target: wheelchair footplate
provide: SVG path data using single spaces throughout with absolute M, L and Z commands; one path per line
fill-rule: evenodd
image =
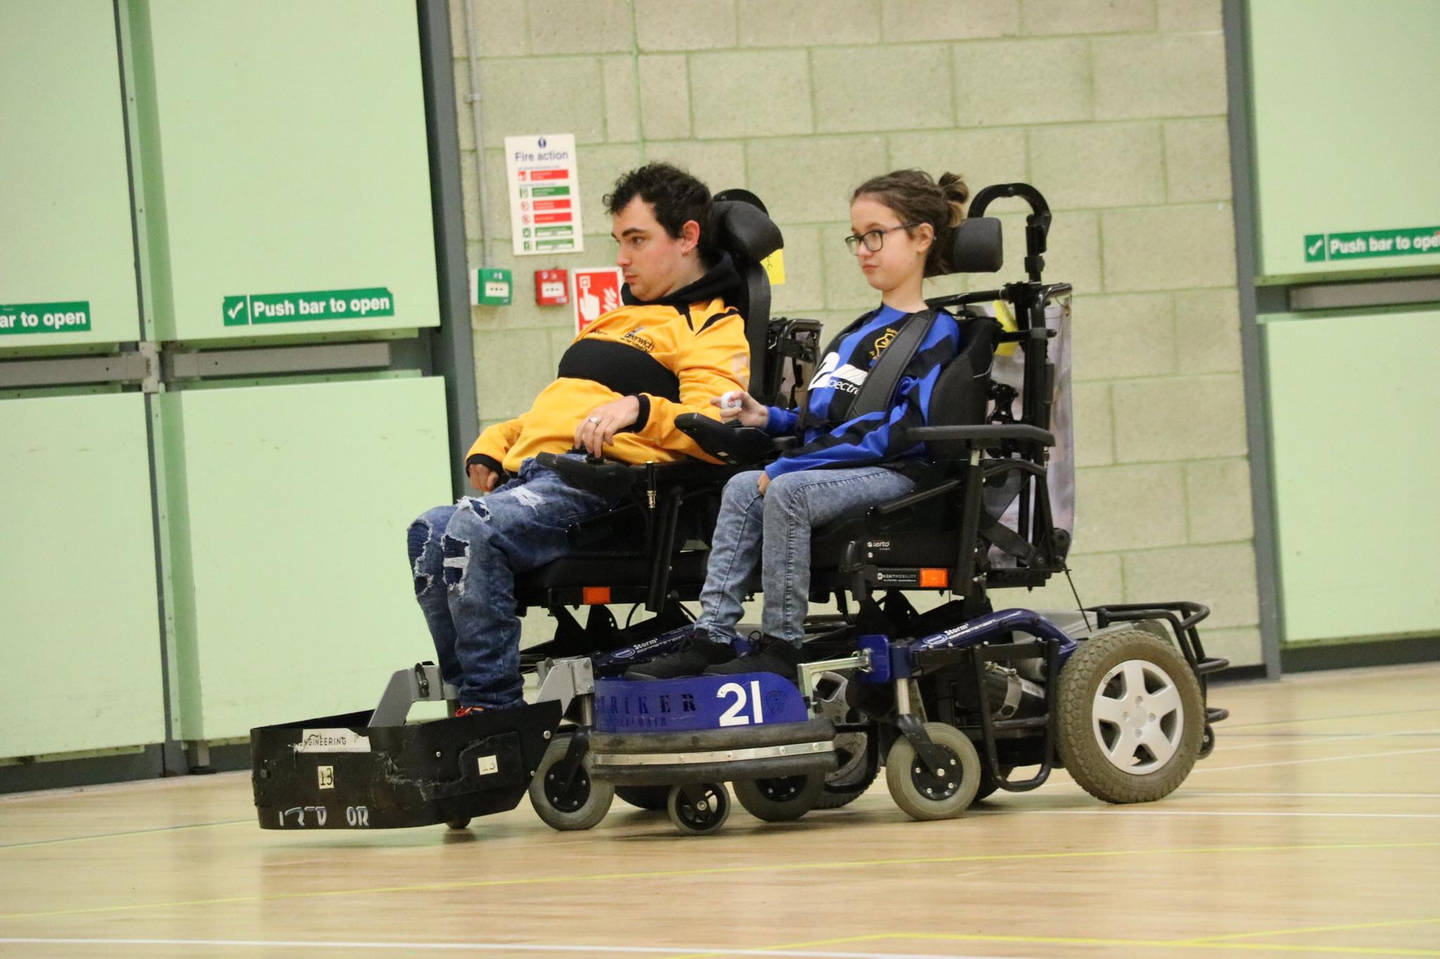
M 371 725 L 371 710 L 254 728 L 251 732 L 252 779 L 259 826 L 269 829 L 367 829 L 408 827 L 445 823 L 461 829 L 470 818 L 513 809 L 524 794 L 561 719 L 561 703 L 549 702 L 413 724 Z

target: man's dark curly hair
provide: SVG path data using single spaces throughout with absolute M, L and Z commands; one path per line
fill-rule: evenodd
M 656 219 L 672 238 L 680 239 L 685 221 L 694 220 L 700 225 L 700 245 L 702 252 L 710 248 L 713 205 L 711 194 L 707 186 L 689 173 L 667 163 L 653 162 L 630 171 L 617 179 L 613 191 L 602 198 L 610 215 L 618 214 L 637 196 L 653 206 Z

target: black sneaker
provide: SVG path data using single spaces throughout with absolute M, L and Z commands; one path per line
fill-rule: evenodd
M 703 671 L 706 676 L 727 675 L 755 672 L 769 672 L 777 674 L 793 682 L 798 680 L 798 665 L 801 660 L 801 654 L 798 646 L 787 641 L 766 636 L 752 643 L 750 652 L 730 661 L 711 666 Z
M 660 680 L 699 675 L 712 665 L 735 659 L 735 654 L 729 642 L 716 642 L 710 639 L 705 630 L 697 628 L 691 635 L 682 641 L 674 651 L 630 667 L 622 676 L 628 680 Z

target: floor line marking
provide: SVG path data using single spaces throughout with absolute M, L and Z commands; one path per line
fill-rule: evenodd
M 856 860 L 837 860 L 801 863 L 767 863 L 741 866 L 564 875 L 485 880 L 463 880 L 302 892 L 124 904 L 83 908 L 0 914 L 0 920 L 30 919 L 72 915 L 102 914 L 158 908 L 277 901 L 288 901 L 339 896 L 421 892 L 440 890 L 532 886 L 601 881 L 663 879 L 685 876 L 717 876 L 759 872 L 772 873 L 904 865 L 953 864 L 972 862 L 1007 863 L 1014 862 L 1166 855 L 1205 855 L 1238 853 L 1437 848 L 1440 841 L 1406 842 L 1250 845 L 1207 847 L 1179 847 L 1164 849 L 1132 849 Z
M 1122 947 L 1133 949 L 1138 947 L 1248 951 L 1276 951 L 1310 953 L 1337 953 L 1370 956 L 1408 956 L 1431 957 L 1440 956 L 1440 950 L 1396 947 L 1316 945 L 1195 941 L 1185 940 L 1138 940 L 1074 937 L 1055 937 L 1004 935 L 920 933 L 898 933 L 893 937 L 911 940 L 938 940 L 1007 943 Z
M 36 944 L 41 945 L 151 946 L 298 949 L 400 949 L 417 951 L 528 952 L 564 952 L 610 954 L 665 954 L 667 959 L 680 959 L 671 947 L 498 943 L 321 941 L 127 938 L 14 938 L 0 938 L 0 945 Z M 726 956 L 779 956 L 797 959 L 1028 959 L 1026 957 L 961 954 L 825 951 L 759 947 L 716 949 L 684 954 L 695 957 Z M 869 939 L 905 938 L 899 935 L 863 937 Z
M 1440 799 L 1440 793 L 1374 793 L 1352 792 L 1270 792 L 1234 791 L 1222 789 L 1184 789 L 1183 796 L 1250 797 L 1301 798 L 1346 798 L 1369 799 Z
M 1254 943 L 1235 942 L 1238 938 L 1389 927 L 1440 922 L 1437 918 L 1270 931 L 1180 940 L 1128 939 L 1113 938 L 892 932 L 766 947 L 717 948 L 676 954 L 674 947 L 512 943 L 285 940 L 254 940 L 155 938 L 0 937 L 0 944 L 75 945 L 119 946 L 123 945 L 295 949 L 337 948 L 342 949 L 403 949 L 419 951 L 480 951 L 624 953 L 667 954 L 667 959 L 700 959 L 719 956 L 782 956 L 800 959 L 992 959 L 988 957 L 885 952 L 823 951 L 813 947 L 891 940 L 926 942 L 976 942 L 1000 944 L 1093 946 L 1134 948 L 1217 949 L 1232 951 L 1270 951 L 1428 957 L 1440 956 L 1440 950 L 1391 947 Z
M 1393 756 L 1440 752 L 1440 747 L 1403 750 L 1366 754 L 1353 754 L 1340 756 L 1318 757 L 1307 759 L 1256 763 L 1226 766 L 1207 766 L 1195 768 L 1191 774 L 1197 774 L 1260 768 L 1268 768 L 1359 759 L 1383 758 Z
M 824 946 L 835 946 L 905 938 L 903 933 L 887 932 L 778 944 L 773 946 L 729 949 L 719 949 L 670 955 L 664 959 L 713 959 L 726 956 L 747 955 L 797 957 L 830 957 L 834 959 L 1001 959 L 1002 957 L 950 954 L 942 956 L 915 953 L 831 952 L 807 951 Z M 1008 956 L 1003 959 L 1031 959 L 1023 956 Z
M 0 849 L 8 849 L 116 838 L 125 838 L 150 834 L 242 824 L 253 823 L 253 819 L 236 820 L 157 827 L 121 832 L 25 841 L 6 843 L 0 843 Z
M 1440 729 L 1428 729 L 1411 731 L 1396 731 L 1356 734 L 1338 734 L 1299 739 L 1291 737 L 1274 739 L 1267 742 L 1249 742 L 1238 745 L 1227 742 L 1222 748 L 1226 753 L 1259 749 L 1298 748 L 1339 741 L 1354 741 L 1401 737 L 1432 736 L 1440 733 Z
M 1440 923 L 1440 918 L 1433 917 L 1403 920 L 1392 920 L 1361 923 L 1314 926 L 1200 937 L 1182 941 L 1186 943 L 1210 944 L 1239 939 L 1284 935 L 1295 935 L 1322 932 L 1351 931 L 1363 929 L 1392 928 L 1397 927 Z
M 1440 813 L 1385 813 L 1236 810 L 1129 809 L 1111 807 L 1098 809 L 1047 809 L 1025 810 L 1026 814 L 1081 815 L 1116 816 L 1124 815 L 1163 816 L 1287 817 L 1405 819 L 1440 819 Z
M 1229 729 L 1247 729 L 1274 726 L 1280 726 L 1329 721 L 1340 721 L 1359 718 L 1371 718 L 1422 713 L 1440 712 L 1440 708 L 1425 708 L 1421 709 L 1342 715 L 1330 715 L 1307 718 L 1300 718 L 1249 723 L 1240 723 L 1234 724 L 1227 722 L 1224 728 Z

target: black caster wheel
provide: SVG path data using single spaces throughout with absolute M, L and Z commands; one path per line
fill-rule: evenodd
M 757 818 L 769 822 L 795 821 L 816 806 L 824 790 L 824 778 L 818 774 L 750 780 L 738 780 L 733 783 L 736 799 L 745 810 Z
M 671 820 L 681 831 L 691 835 L 703 835 L 717 831 L 724 823 L 728 817 L 730 806 L 728 793 L 723 783 L 698 783 L 672 786 L 667 803 L 667 809 Z
M 533 808 L 545 823 L 558 830 L 564 831 L 589 829 L 601 821 L 608 811 L 614 796 L 613 786 L 592 781 L 588 772 L 590 753 L 586 754 L 579 768 L 568 784 L 562 783 L 554 768 L 565 756 L 569 746 L 570 736 L 564 735 L 555 738 L 548 747 L 529 786 L 529 794 Z
M 661 811 L 666 810 L 669 792 L 669 786 L 616 786 L 615 791 L 616 797 L 632 806 L 649 811 Z

